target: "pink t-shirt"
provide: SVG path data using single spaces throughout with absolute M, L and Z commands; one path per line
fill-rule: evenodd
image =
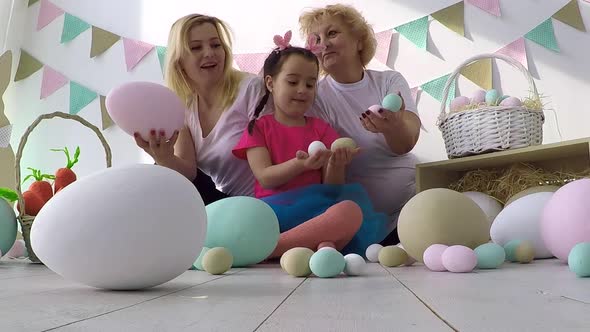
M 249 148 L 260 147 L 266 147 L 269 152 L 272 164 L 275 165 L 282 163 L 294 158 L 299 150 L 307 152 L 308 146 L 314 141 L 321 141 L 329 148 L 334 141 L 340 137 L 333 128 L 321 119 L 313 117 L 306 117 L 307 121 L 305 126 L 287 126 L 280 123 L 275 119 L 273 114 L 269 114 L 261 117 L 256 122 L 251 135 L 245 130 L 239 142 L 232 151 L 235 156 L 241 159 L 247 159 L 246 153 Z M 264 189 L 256 179 L 254 191 L 257 198 L 261 198 L 289 190 L 313 184 L 318 184 L 322 183 L 322 171 L 321 169 L 307 171 L 299 175 L 288 182 L 278 187 L 271 189 Z

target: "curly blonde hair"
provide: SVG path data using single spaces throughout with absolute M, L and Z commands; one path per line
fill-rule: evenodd
M 364 68 L 368 64 L 375 55 L 377 43 L 373 29 L 359 11 L 352 6 L 341 4 L 335 4 L 320 8 L 312 9 L 304 13 L 299 17 L 300 31 L 306 38 L 311 32 L 313 27 L 323 20 L 334 18 L 339 18 L 343 23 L 362 43 L 362 48 L 359 53 L 361 62 Z
M 215 17 L 198 14 L 192 14 L 179 18 L 172 26 L 169 34 L 165 66 L 165 79 L 167 86 L 175 92 L 184 102 L 186 106 L 190 108 L 195 100 L 195 92 L 179 61 L 190 52 L 189 43 L 189 35 L 192 28 L 201 24 L 210 23 L 215 27 L 220 38 L 222 47 L 225 52 L 225 58 L 223 74 L 223 80 L 221 88 L 221 105 L 224 110 L 233 104 L 237 96 L 241 79 L 245 74 L 233 68 L 233 60 L 231 46 L 231 40 L 230 29 L 226 23 Z

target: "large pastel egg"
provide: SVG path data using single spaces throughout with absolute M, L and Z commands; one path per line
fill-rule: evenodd
M 343 272 L 346 264 L 345 260 L 341 253 L 334 249 L 328 249 L 324 250 L 320 250 L 314 253 L 311 257 L 309 262 L 309 266 L 314 275 L 321 278 L 330 278 L 336 276 L 342 272 Z
M 182 274 L 194 262 L 202 248 L 207 228 L 207 218 L 203 201 L 195 186 L 186 177 L 169 168 L 147 164 L 138 164 L 130 166 L 110 168 L 82 177 L 62 190 L 47 203 L 36 217 L 31 230 L 32 249 L 46 266 L 66 279 L 93 287 L 117 290 L 130 290 L 148 288 L 162 284 Z
M 182 101 L 172 90 L 162 85 L 150 82 L 136 81 L 123 84 L 113 89 L 108 93 L 105 101 L 105 105 L 108 112 L 113 121 L 124 131 L 131 136 L 136 132 L 140 133 L 141 137 L 145 140 L 149 138 L 150 130 L 155 129 L 156 131 L 164 130 L 167 137 L 171 137 L 175 130 L 179 130 L 184 126 L 185 114 L 186 108 Z
M 496 217 L 500 212 L 503 208 L 501 204 L 497 200 L 491 196 L 487 194 L 480 192 L 469 191 L 463 193 L 472 199 L 483 211 L 486 215 L 490 224 L 491 225 Z
M 464 245 L 474 249 L 478 246 L 489 241 L 489 232 L 490 226 L 488 218 L 481 208 L 469 197 L 459 192 L 443 188 L 433 188 L 421 192 L 412 197 L 404 206 L 400 212 L 398 224 L 398 232 L 401 243 L 408 254 L 418 261 L 423 259 L 424 250 L 433 244 L 458 245 Z
M 5 254 L 11 249 L 15 242 L 17 233 L 17 220 L 16 215 L 14 210 L 7 201 L 0 197 L 0 251 Z
M 492 89 L 486 92 L 485 100 L 486 104 L 491 106 L 495 106 L 498 104 L 498 100 L 500 97 L 497 91 L 498 90 Z
M 486 92 L 485 90 L 477 90 L 472 94 L 470 102 L 474 104 L 478 104 L 483 103 L 485 102 Z
M 442 255 L 444 251 L 449 247 L 442 244 L 433 244 L 427 248 L 424 252 L 423 257 L 423 261 L 427 268 L 432 271 L 441 272 L 446 270 L 442 262 Z
M 499 106 L 504 106 L 517 107 L 522 105 L 522 103 L 520 99 L 516 97 L 509 97 L 501 101 L 500 102 Z
M 580 277 L 590 277 L 590 242 L 583 242 L 575 245 L 570 252 L 568 256 L 568 263 L 570 270 Z
M 502 265 L 506 258 L 505 249 L 497 244 L 493 243 L 488 243 L 480 245 L 474 251 L 477 257 L 477 268 L 482 269 L 495 269 Z
M 510 197 L 507 201 L 505 205 L 506 206 L 507 206 L 516 200 L 522 197 L 532 194 L 540 192 L 553 192 L 557 191 L 560 187 L 559 186 L 549 185 L 545 185 L 541 186 L 536 186 L 528 188 L 517 193 Z
M 205 245 L 210 248 L 217 247 L 227 248 L 233 256 L 233 267 L 243 267 L 260 263 L 270 255 L 277 245 L 279 237 L 279 226 L 277 217 L 274 211 L 266 202 L 252 197 L 242 196 L 233 196 L 216 201 L 206 206 L 208 224 Z
M 569 253 L 574 246 L 581 242 L 590 242 L 590 206 L 589 202 L 590 194 L 590 179 L 587 178 L 574 181 L 565 185 L 555 192 L 547 204 L 542 214 L 541 227 L 541 232 L 543 240 L 550 252 L 562 261 L 567 261 Z
M 516 239 L 526 241 L 530 241 L 534 246 L 536 258 L 549 258 L 553 256 L 545 244 L 541 235 L 541 218 L 543 210 L 554 194 L 550 192 L 541 192 L 522 197 L 503 209 L 498 215 L 491 227 L 490 234 L 493 242 L 503 246 L 511 240 Z
M 399 111 L 402 105 L 402 100 L 400 96 L 396 94 L 390 94 L 386 95 L 382 102 L 382 104 L 383 108 L 393 112 L 395 112 Z
M 442 255 L 442 263 L 445 268 L 450 272 L 459 273 L 463 273 L 470 272 L 476 267 L 478 260 L 476 255 L 474 251 L 470 248 L 464 246 L 458 245 L 454 245 L 456 246 L 451 246 L 444 251 Z
M 470 104 L 470 100 L 468 97 L 464 96 L 458 96 L 451 101 L 450 106 L 451 111 L 455 112 L 463 110 L 466 106 Z

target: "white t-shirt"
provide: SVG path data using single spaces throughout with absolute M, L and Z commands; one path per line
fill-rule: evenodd
M 400 92 L 407 110 L 418 114 L 415 102 L 412 97 L 408 83 L 400 73 L 395 71 L 380 71 L 366 70 L 360 82 L 342 85 L 329 76 L 323 78 L 318 84 L 318 95 L 311 113 L 327 121 L 338 131 L 340 135 L 354 139 L 361 149 L 361 153 L 355 157 L 348 169 L 346 182 L 362 184 L 368 192 L 376 209 L 393 217 L 415 193 L 415 165 L 417 160 L 413 154 L 397 155 L 390 150 L 383 135 L 372 133 L 364 129 L 359 119 L 362 113 L 367 111 L 369 107 L 375 104 L 379 104 L 387 94 Z M 391 229 L 395 228 L 396 219 L 392 221 Z
M 247 161 L 239 159 L 232 154 L 232 150 L 239 140 L 247 126 L 258 103 L 265 92 L 262 78 L 254 75 L 248 75 L 242 79 L 236 99 L 232 106 L 222 113 L 216 125 L 208 135 L 204 138 L 198 115 L 196 110 L 186 111 L 185 124 L 189 129 L 194 142 L 197 155 L 197 165 L 203 172 L 211 177 L 218 190 L 231 196 L 254 196 L 254 177 Z

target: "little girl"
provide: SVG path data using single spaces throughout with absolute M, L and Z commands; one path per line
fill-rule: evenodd
M 314 103 L 319 69 L 318 60 L 311 49 L 289 46 L 290 31 L 283 38 L 275 36 L 276 47 L 265 60 L 263 72 L 266 93 L 257 106 L 252 120 L 233 151 L 238 158 L 247 159 L 255 177 L 255 195 L 269 204 L 278 215 L 281 234 L 277 247 L 270 258 L 277 257 L 290 248 L 301 246 L 314 250 L 323 246 L 332 246 L 339 250 L 362 253 L 375 237 L 369 233 L 382 234 L 386 224 L 386 216 L 374 213 L 367 194 L 360 185 L 344 185 L 346 168 L 359 149 L 340 148 L 333 151 L 325 149 L 310 156 L 305 152 L 313 141 L 321 141 L 328 149 L 339 136 L 336 131 L 321 119 L 304 115 Z M 270 99 L 275 111 L 257 119 Z M 363 230 L 363 239 L 359 238 L 359 229 Z

